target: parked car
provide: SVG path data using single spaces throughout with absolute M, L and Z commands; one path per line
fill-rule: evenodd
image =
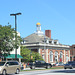
M 49 63 L 44 62 L 46 61 L 37 61 L 29 63 L 29 67 L 32 69 L 35 69 L 37 67 L 43 67 L 47 69 L 52 67 L 53 66 Z
M 69 61 L 68 63 L 64 65 L 64 69 L 68 69 L 67 68 L 71 69 L 75 68 L 75 61 Z
M 55 66 L 64 66 L 64 63 L 61 62 L 57 63 L 59 62 L 55 63 Z
M 8 74 L 13 73 L 19 74 L 20 70 L 20 66 L 18 62 L 16 61 L 1 61 L 0 64 L 0 74 L 4 75 Z

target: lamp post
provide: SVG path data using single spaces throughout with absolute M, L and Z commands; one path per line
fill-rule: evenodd
M 10 14 L 10 16 L 15 16 L 15 48 L 16 46 L 15 53 L 15 60 L 17 60 L 17 15 L 21 15 L 21 13 L 17 13 L 13 14 Z

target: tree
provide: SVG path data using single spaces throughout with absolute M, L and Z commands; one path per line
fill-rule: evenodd
M 16 48 L 15 42 L 14 37 L 15 39 L 15 32 L 14 28 L 11 28 L 11 25 L 5 26 L 0 25 L 0 53 L 1 57 L 2 55 L 6 56 L 6 55 L 10 54 L 11 51 L 15 48 Z M 20 44 L 21 38 L 20 36 L 19 36 L 17 36 L 17 49 Z
M 21 46 L 21 56 L 23 57 L 22 61 L 25 62 L 31 61 L 30 60 L 30 54 L 31 50 L 30 50 L 24 46 Z
M 31 61 L 39 60 L 43 60 L 42 56 L 37 52 L 32 52 L 31 56 L 33 56 L 33 60 L 32 58 Z
M 29 62 L 37 60 L 43 60 L 39 53 L 32 51 L 31 53 L 31 50 L 30 50 L 24 46 L 21 46 L 21 56 L 23 57 L 22 61 L 25 62 Z M 32 60 L 31 58 L 32 56 Z

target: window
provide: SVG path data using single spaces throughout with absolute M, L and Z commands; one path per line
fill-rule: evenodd
M 62 62 L 63 58 L 63 54 L 61 50 L 60 55 L 60 60 L 59 58 L 60 62 Z
M 53 41 L 49 41 L 50 45 L 52 42 Z
M 53 53 L 54 52 L 50 51 L 50 62 L 53 62 Z
M 55 62 L 58 62 L 58 52 L 56 50 L 55 55 Z
M 14 65 L 19 65 L 18 62 L 14 62 Z
M 44 49 L 41 51 L 44 52 Z
M 14 65 L 13 62 L 7 62 L 7 63 L 9 66 Z
M 41 63 L 45 63 L 45 61 L 40 61 Z
M 0 66 L 3 66 L 5 63 L 6 62 L 0 62 Z
M 7 62 L 7 64 L 11 65 L 9 66 L 14 65 L 19 65 L 18 62 Z
M 54 44 L 57 44 L 57 42 L 54 42 Z
M 66 62 L 68 62 L 68 55 L 66 55 Z

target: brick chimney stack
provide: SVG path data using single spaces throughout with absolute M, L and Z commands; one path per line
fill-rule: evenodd
M 51 30 L 45 30 L 45 35 L 51 39 Z

